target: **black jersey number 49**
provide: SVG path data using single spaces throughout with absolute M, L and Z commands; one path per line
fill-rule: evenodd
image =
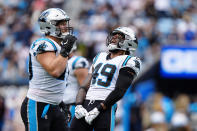
M 99 63 L 95 68 L 92 76 L 92 83 L 90 84 L 96 84 L 101 86 L 108 87 L 110 85 L 113 78 L 113 76 L 116 70 L 116 66 L 115 65 L 107 64 L 103 65 L 103 63 Z M 105 76 L 105 80 L 103 77 L 103 79 L 99 79 L 98 77 L 99 75 L 104 76 Z

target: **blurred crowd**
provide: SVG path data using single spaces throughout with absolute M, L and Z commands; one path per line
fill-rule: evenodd
M 194 45 L 197 39 L 197 2 L 194 0 L 119 0 L 74 0 L 70 1 L 58 0 L 16 0 L 8 1 L 0 0 L 0 76 L 0 81 L 5 83 L 18 83 L 20 84 L 27 83 L 28 55 L 28 50 L 31 42 L 41 35 L 39 29 L 37 22 L 37 19 L 41 11 L 50 7 L 58 7 L 63 9 L 68 13 L 71 18 L 71 23 L 74 28 L 74 33 L 78 38 L 79 48 L 83 55 L 87 57 L 91 61 L 95 54 L 106 49 L 105 42 L 109 31 L 120 25 L 123 26 L 128 26 L 132 28 L 136 31 L 138 37 L 139 45 L 138 51 L 136 53 L 143 61 L 143 63 L 150 65 L 159 57 L 159 50 L 162 45 L 171 44 L 181 44 Z
M 141 94 L 136 93 L 132 93 L 124 97 L 123 103 L 121 103 L 125 105 L 122 106 L 124 111 L 118 111 L 120 112 L 124 112 L 121 117 L 119 116 L 117 117 L 123 119 L 121 123 L 116 127 L 116 131 L 196 131 L 197 129 L 197 98 L 196 96 L 192 98 L 185 94 L 179 94 L 173 98 L 173 99 L 163 95 L 162 93 L 158 92 L 154 92 L 148 96 L 146 100 L 140 100 L 139 95 Z M 127 121 L 129 120 L 124 118 L 129 116 L 130 121 Z M 128 115 L 128 110 L 130 110 L 130 115 Z M 127 107 L 130 106 L 130 108 Z
M 146 131 L 193 131 L 197 130 L 197 125 L 196 127 L 197 119 L 197 103 L 196 97 L 191 99 L 188 95 L 184 94 L 180 94 L 176 96 L 175 96 L 173 100 L 168 97 L 163 95 L 160 93 L 154 93 L 153 96 L 149 97 L 147 101 L 143 104 L 142 115 L 142 123 L 143 127 L 146 127 Z
M 28 56 L 29 47 L 33 40 L 41 36 L 37 20 L 40 13 L 44 10 L 50 7 L 56 7 L 61 8 L 66 11 L 71 18 L 71 24 L 74 28 L 74 34 L 78 37 L 79 50 L 81 54 L 86 57 L 91 62 L 93 58 L 98 52 L 106 50 L 105 44 L 108 33 L 117 26 L 128 26 L 134 29 L 138 37 L 139 47 L 135 54 L 142 59 L 143 66 L 142 70 L 144 70 L 153 64 L 160 58 L 160 47 L 167 45 L 182 45 L 193 46 L 197 45 L 197 4 L 196 0 L 9 0 L 11 1 L 0 0 L 0 85 L 28 85 Z M 154 126 L 155 123 L 164 123 L 164 125 L 171 120 L 176 125 L 177 120 L 182 120 L 181 122 L 187 125 L 192 117 L 196 118 L 196 115 L 192 115 L 188 113 L 188 109 L 193 109 L 197 108 L 195 104 L 190 108 L 191 102 L 187 95 L 183 95 L 172 101 L 174 112 L 168 119 L 164 119 L 166 116 L 159 103 L 158 102 L 163 96 L 155 94 L 155 99 L 147 100 L 144 105 L 143 112 L 150 112 L 144 114 L 143 124 L 147 126 L 149 125 Z M 182 104 L 182 97 L 184 98 L 185 105 Z M 155 103 L 153 107 L 149 107 L 151 103 Z M 0 128 L 1 126 L 1 118 L 0 120 Z M 183 119 L 179 119 L 180 116 Z M 193 110 L 196 113 L 197 111 Z

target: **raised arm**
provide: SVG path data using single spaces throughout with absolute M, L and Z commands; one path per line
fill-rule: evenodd
M 61 48 L 60 53 L 57 57 L 54 51 L 45 51 L 43 48 L 38 51 L 37 52 L 37 59 L 38 61 L 48 73 L 54 77 L 58 78 L 64 72 L 66 67 L 69 53 L 71 52 L 74 44 L 77 39 L 76 37 L 71 35 L 67 35 L 62 41 L 61 44 Z M 44 44 L 46 43 L 41 43 Z
M 55 53 L 56 52 L 47 52 L 37 55 L 37 59 L 39 62 L 48 73 L 52 76 L 58 78 L 64 71 L 65 70 L 68 58 L 69 57 L 64 57 L 60 55 L 56 56 Z

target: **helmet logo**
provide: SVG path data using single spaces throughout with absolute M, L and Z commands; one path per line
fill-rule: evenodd
M 39 20 L 39 21 L 46 22 L 46 18 L 49 14 L 48 10 L 47 12 L 44 12 L 40 15 Z
M 140 64 L 138 59 L 136 60 L 135 58 L 134 63 L 135 61 L 135 67 L 139 69 L 140 69 Z

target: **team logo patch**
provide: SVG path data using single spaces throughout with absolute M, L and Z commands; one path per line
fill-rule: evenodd
M 48 46 L 45 44 L 45 42 L 41 44 L 40 44 L 38 48 L 37 47 L 37 52 L 42 52 L 46 50 L 44 49 Z
M 140 64 L 138 60 L 134 60 L 135 64 L 135 67 L 139 69 L 140 69 Z
M 49 14 L 49 11 L 45 12 L 44 12 L 40 15 L 39 20 L 39 21 L 46 22 L 46 19 Z

